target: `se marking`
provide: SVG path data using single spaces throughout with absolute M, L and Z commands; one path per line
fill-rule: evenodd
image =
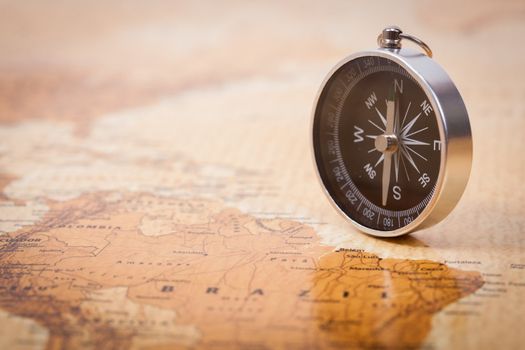
M 423 173 L 423 174 L 418 180 L 422 186 L 422 187 L 426 187 L 426 185 L 430 182 L 430 178 L 427 173 Z

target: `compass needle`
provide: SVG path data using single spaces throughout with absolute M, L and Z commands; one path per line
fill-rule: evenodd
M 388 100 L 387 103 L 386 122 L 386 126 L 385 135 L 382 135 L 385 140 L 386 145 L 376 146 L 380 151 L 383 151 L 384 160 L 383 161 L 382 189 L 382 205 L 386 206 L 387 202 L 390 183 L 391 163 L 392 152 L 389 148 L 389 138 L 393 138 L 394 127 L 396 108 L 397 103 L 393 100 Z
M 398 152 L 397 152 L 395 153 L 394 154 L 394 162 L 395 174 L 396 184 L 399 180 L 399 169 L 400 157 Z
M 383 165 L 383 174 L 382 181 L 383 185 L 382 190 L 382 205 L 386 207 L 388 197 L 389 185 L 390 181 L 391 163 L 391 154 L 387 154 L 389 155 L 385 155 Z

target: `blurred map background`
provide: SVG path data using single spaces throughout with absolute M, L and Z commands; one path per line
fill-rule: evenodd
M 515 349 L 524 347 L 525 335 L 520 330 L 525 312 L 525 191 L 524 186 L 525 72 L 521 34 L 525 34 L 525 3 L 521 1 L 235 1 L 150 1 L 0 1 L 0 349 L 116 348 L 350 348 Z M 457 208 L 444 222 L 401 239 L 376 239 L 357 232 L 332 209 L 317 182 L 311 158 L 309 133 L 311 108 L 322 78 L 338 60 L 356 51 L 374 48 L 377 34 L 387 24 L 395 24 L 426 41 L 458 87 L 470 112 L 474 141 L 474 162 L 470 183 Z

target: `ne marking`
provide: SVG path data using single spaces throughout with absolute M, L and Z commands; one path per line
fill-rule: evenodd
M 427 116 L 433 111 L 432 107 L 427 100 L 425 100 L 419 105 L 423 108 L 422 109 L 426 116 Z

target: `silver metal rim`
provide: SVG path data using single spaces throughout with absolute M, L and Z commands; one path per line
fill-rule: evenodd
M 318 91 L 312 111 L 310 133 L 312 158 L 318 180 L 333 207 L 359 230 L 371 235 L 381 237 L 394 237 L 406 234 L 417 228 L 428 227 L 442 220 L 455 206 L 463 193 L 469 178 L 472 160 L 472 140 L 468 115 L 461 96 L 452 81 L 441 67 L 426 55 L 411 49 L 382 49 L 360 52 L 349 56 L 340 61 L 327 75 Z M 425 208 L 414 221 L 403 227 L 390 231 L 376 230 L 362 225 L 354 220 L 338 206 L 328 191 L 321 177 L 315 156 L 315 146 L 313 142 L 314 123 L 316 111 L 320 96 L 331 76 L 341 67 L 354 59 L 367 56 L 377 56 L 392 60 L 407 70 L 421 86 L 428 97 L 436 115 L 441 141 L 442 139 L 440 168 L 433 195 Z

